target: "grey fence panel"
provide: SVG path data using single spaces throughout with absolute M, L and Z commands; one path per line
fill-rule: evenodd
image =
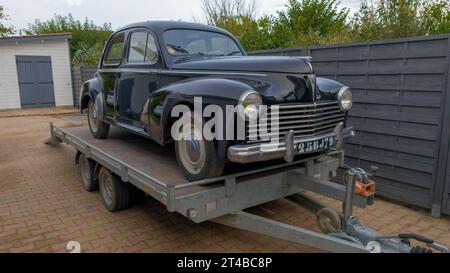
M 303 56 L 307 55 L 307 48 L 298 47 L 297 48 L 293 48 L 276 50 L 268 50 L 254 51 L 248 54 L 251 54 L 249 55 L 269 56 Z
M 438 216 L 442 202 L 449 196 L 450 182 L 444 185 L 445 179 L 450 173 L 447 166 L 448 145 L 450 97 L 449 84 L 449 35 L 439 35 L 386 41 L 311 47 L 307 49 L 299 49 L 272 51 L 258 51 L 256 55 L 287 55 L 291 52 L 301 52 L 312 57 L 312 61 L 317 75 L 338 80 L 353 88 L 355 105 L 349 113 L 348 123 L 356 128 L 357 136 L 349 141 L 346 147 L 348 165 L 359 166 L 369 170 L 372 165 L 380 167 L 376 175 L 378 194 L 398 200 L 428 208 L 433 208 L 433 213 Z M 442 208 L 444 212 L 450 213 L 448 201 Z
M 94 75 L 97 70 L 97 68 L 96 67 L 86 66 L 74 66 L 73 68 L 72 66 L 73 93 L 74 103 L 76 107 L 79 107 L 80 97 L 79 99 L 80 94 L 80 90 L 83 82 L 93 78 Z

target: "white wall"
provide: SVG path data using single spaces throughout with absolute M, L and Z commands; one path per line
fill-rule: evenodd
M 67 40 L 49 40 L 44 42 L 40 41 L 12 43 L 0 42 L 0 109 L 21 108 L 20 95 L 15 55 L 51 56 L 53 75 L 53 82 L 56 106 L 62 106 L 73 105 L 70 58 L 69 49 L 69 44 Z

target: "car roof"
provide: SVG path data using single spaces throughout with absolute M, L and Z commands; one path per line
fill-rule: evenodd
M 146 27 L 159 34 L 161 34 L 165 31 L 171 29 L 191 29 L 207 31 L 217 32 L 229 35 L 231 35 L 229 32 L 223 29 L 207 25 L 196 23 L 185 22 L 179 21 L 142 21 L 144 22 L 139 22 L 127 25 L 117 30 L 117 32 L 120 31 L 131 28 Z

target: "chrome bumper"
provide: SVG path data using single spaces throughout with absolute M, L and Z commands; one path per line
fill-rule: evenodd
M 298 143 L 303 142 L 312 141 L 327 137 L 334 136 L 336 141 L 335 150 L 343 150 L 344 139 L 352 137 L 355 135 L 353 127 L 343 128 L 343 123 L 339 123 L 335 128 L 333 132 L 308 138 L 298 138 L 294 139 L 294 135 L 293 131 L 288 132 L 285 136 L 283 141 L 275 143 L 274 142 L 266 143 L 260 143 L 239 145 L 229 146 L 227 153 L 228 159 L 233 162 L 242 163 L 247 163 L 263 161 L 274 159 L 284 158 L 288 162 L 292 162 L 294 158 L 295 154 L 294 148 Z

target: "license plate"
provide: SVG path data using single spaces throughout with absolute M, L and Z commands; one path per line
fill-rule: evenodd
M 335 143 L 335 140 L 333 136 L 329 136 L 331 137 L 327 137 L 320 139 L 311 141 L 299 142 L 294 145 L 296 154 L 302 154 L 315 152 L 327 149 L 333 147 Z

